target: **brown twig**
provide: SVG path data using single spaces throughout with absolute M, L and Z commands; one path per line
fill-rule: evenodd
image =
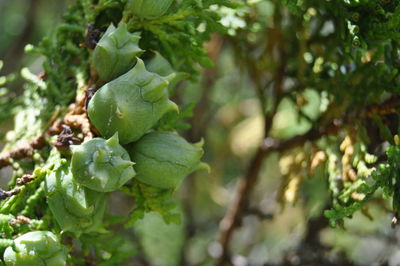
M 230 257 L 228 246 L 234 230 L 239 226 L 248 204 L 251 192 L 256 184 L 263 160 L 273 152 L 282 152 L 303 144 L 308 141 L 313 141 L 317 140 L 323 136 L 335 134 L 347 124 L 353 123 L 355 119 L 369 117 L 372 112 L 378 112 L 384 109 L 389 105 L 393 108 L 400 108 L 400 97 L 394 96 L 381 103 L 370 105 L 365 108 L 360 109 L 344 115 L 343 119 L 337 119 L 333 118 L 326 126 L 317 128 L 317 127 L 311 129 L 303 135 L 299 135 L 287 140 L 277 140 L 270 138 L 266 138 L 262 146 L 260 146 L 250 163 L 246 173 L 239 181 L 235 193 L 235 197 L 226 214 L 220 224 L 220 233 L 219 242 L 222 248 L 222 253 L 218 265 L 225 265 L 229 263 Z M 318 120 L 322 121 L 325 119 L 321 118 Z M 318 121 L 314 124 L 319 125 Z
M 11 151 L 6 153 L 6 154 L 0 156 L 0 168 L 7 166 L 12 164 L 13 159 L 20 159 L 33 156 L 34 152 L 35 149 L 39 149 L 44 147 L 46 144 L 45 138 L 45 134 L 42 135 L 23 145 L 18 147 Z
M 62 121 L 57 121 L 58 112 L 56 112 L 57 115 L 53 116 L 49 123 L 49 127 L 43 132 L 43 134 L 37 137 L 23 145 L 19 146 L 12 150 L 0 156 L 0 168 L 13 164 L 13 160 L 21 159 L 33 156 L 35 150 L 43 148 L 47 145 L 46 138 L 48 136 L 56 135 L 61 133 L 63 129 L 63 125 L 68 125 L 72 127 L 81 129 L 84 136 L 84 140 L 88 140 L 93 138 L 93 131 L 90 122 L 87 117 L 85 109 L 86 97 L 87 93 L 84 93 L 82 97 L 78 97 L 75 103 L 70 105 L 69 110 L 70 110 L 64 117 Z M 87 88 L 84 88 L 85 92 Z
M 17 147 L 10 151 L 0 156 L 0 168 L 13 164 L 13 160 L 21 159 L 33 156 L 35 150 L 41 149 L 47 145 L 46 138 L 49 135 L 53 135 L 57 134 L 61 131 L 62 125 L 56 120 L 58 115 L 54 115 L 51 119 L 49 126 L 41 135 L 28 142 L 27 143 Z
M 32 176 L 34 175 L 26 174 L 21 177 L 22 178 L 17 178 L 16 182 L 17 184 L 17 185 L 21 186 L 26 184 L 34 180 L 35 178 Z
M 91 140 L 94 136 L 93 131 L 97 135 L 95 131 L 88 118 L 86 110 L 88 102 L 94 94 L 94 89 L 89 85 L 84 88 L 84 92 L 81 97 L 76 100 L 75 104 L 71 105 L 71 111 L 64 116 L 63 123 L 71 127 L 71 128 L 80 129 L 84 137 L 84 141 Z M 92 84 L 92 81 L 88 82 Z
M 93 134 L 91 130 L 91 125 L 87 117 L 86 113 L 82 113 L 84 114 L 66 116 L 64 119 L 64 123 L 72 128 L 80 129 L 82 133 L 84 136 L 84 142 L 93 138 Z
M 69 126 L 65 125 L 61 125 L 63 126 L 63 129 L 61 133 L 59 134 L 57 139 L 52 145 L 56 147 L 58 151 L 63 152 L 70 152 L 70 146 L 75 144 L 79 144 L 81 141 L 79 138 L 75 137 L 74 133 Z
M 287 140 L 277 140 L 270 138 L 265 139 L 264 143 L 258 149 L 250 163 L 246 173 L 239 181 L 235 193 L 235 197 L 226 214 L 220 224 L 220 233 L 219 242 L 222 248 L 222 255 L 219 262 L 219 265 L 226 265 L 230 258 L 228 247 L 231 238 L 234 231 L 241 221 L 244 211 L 248 205 L 249 197 L 257 181 L 260 170 L 263 162 L 266 157 L 273 152 L 288 150 L 304 143 L 307 141 L 313 141 L 329 133 L 335 133 L 340 129 L 333 124 L 331 124 L 323 128 L 314 128 L 302 135 L 296 136 Z
M 251 56 L 245 56 L 242 60 L 244 59 L 249 74 L 261 104 L 262 112 L 264 119 L 264 125 L 263 132 L 265 141 L 257 150 L 250 163 L 244 176 L 239 181 L 237 185 L 234 198 L 230 205 L 226 214 L 220 223 L 219 240 L 222 250 L 218 265 L 222 265 L 229 264 L 230 260 L 229 250 L 228 246 L 233 233 L 236 227 L 240 224 L 243 215 L 248 209 L 250 195 L 257 181 L 264 159 L 272 152 L 278 150 L 283 150 L 301 143 L 306 139 L 313 136 L 316 132 L 311 130 L 305 134 L 286 141 L 275 140 L 268 137 L 272 128 L 274 118 L 277 112 L 279 104 L 285 96 L 284 89 L 284 82 L 286 66 L 286 54 L 281 24 L 282 19 L 279 11 L 274 13 L 274 27 L 268 28 L 265 33 L 268 37 L 268 42 L 260 58 L 256 59 Z M 272 80 L 266 80 L 267 69 L 253 62 L 268 60 L 273 62 L 274 66 L 272 70 Z M 267 107 L 265 91 L 272 83 L 273 95 L 274 99 L 272 107 L 268 112 Z M 280 2 L 277 2 L 278 7 Z
M 274 215 L 271 213 L 265 213 L 259 209 L 255 208 L 249 208 L 249 209 L 245 211 L 246 215 L 253 215 L 258 217 L 259 219 L 264 220 L 268 220 L 273 219 Z
M 9 191 L 0 190 L 0 200 L 3 200 L 14 195 L 16 195 L 21 192 L 21 189 L 18 187 L 15 188 Z
M 10 220 L 9 224 L 12 226 L 14 226 L 18 224 L 29 224 L 31 223 L 31 219 L 27 217 L 23 216 L 17 216 L 17 218 L 15 219 Z

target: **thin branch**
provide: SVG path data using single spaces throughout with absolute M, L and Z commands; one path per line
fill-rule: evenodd
M 340 129 L 332 123 L 326 127 L 322 128 L 313 128 L 304 134 L 303 135 L 299 135 L 287 140 L 277 140 L 270 138 L 265 139 L 263 145 L 260 146 L 250 163 L 246 173 L 239 181 L 235 194 L 235 196 L 225 216 L 220 223 L 220 233 L 219 242 L 222 248 L 223 253 L 220 259 L 219 265 L 225 265 L 229 260 L 230 254 L 229 256 L 228 246 L 233 233 L 237 226 L 239 226 L 248 203 L 250 195 L 257 181 L 259 172 L 266 157 L 273 152 L 279 152 L 291 149 L 304 143 L 307 141 L 314 141 L 325 135 L 335 133 Z
M 272 213 L 265 213 L 260 210 L 261 209 L 254 208 L 250 208 L 245 212 L 247 216 L 248 215 L 253 215 L 258 217 L 259 219 L 264 220 L 270 220 L 274 218 L 274 217 Z
M 17 178 L 16 182 L 17 184 L 17 185 L 21 186 L 26 184 L 34 180 L 35 179 L 33 175 L 30 174 L 26 174 L 21 177 L 22 178 Z
M 12 196 L 19 194 L 21 191 L 22 190 L 18 187 L 15 188 L 9 191 L 0 190 L 0 200 L 3 200 Z
M 220 233 L 219 242 L 222 249 L 222 253 L 218 265 L 226 265 L 230 260 L 230 256 L 228 247 L 234 230 L 239 226 L 246 209 L 250 196 L 251 192 L 257 181 L 259 172 L 263 161 L 267 156 L 273 152 L 282 152 L 296 147 L 303 144 L 308 141 L 315 141 L 323 136 L 335 134 L 347 124 L 353 123 L 355 119 L 360 118 L 369 117 L 372 112 L 380 112 L 389 106 L 394 109 L 400 108 L 400 96 L 394 96 L 379 104 L 373 104 L 359 110 L 354 111 L 345 115 L 341 120 L 333 118 L 326 126 L 312 128 L 304 134 L 285 140 L 278 140 L 271 138 L 266 138 L 263 143 L 259 148 L 250 163 L 246 173 L 239 181 L 235 193 L 235 197 L 226 214 L 220 224 Z M 324 121 L 323 116 L 318 121 Z M 317 121 L 316 125 L 321 124 Z
M 39 149 L 43 148 L 46 144 L 45 138 L 45 134 L 42 134 L 42 135 L 23 145 L 18 147 L 11 151 L 6 153 L 6 154 L 0 156 L 0 168 L 7 166 L 12 164 L 14 158 L 15 159 L 20 159 L 28 157 L 32 157 L 35 149 Z
M 84 136 L 84 142 L 93 138 L 93 134 L 91 130 L 91 125 L 87 116 L 86 113 L 82 113 L 84 114 L 75 115 L 71 115 L 65 118 L 64 121 L 65 124 L 72 127 L 73 128 L 80 129 L 81 131 Z
M 57 121 L 58 111 L 56 111 L 51 120 L 47 129 L 39 136 L 35 138 L 27 143 L 17 147 L 11 151 L 8 152 L 0 156 L 0 168 L 13 164 L 13 160 L 21 159 L 33 156 L 35 150 L 44 148 L 47 144 L 46 137 L 50 135 L 50 136 L 60 134 L 63 129 L 63 124 L 70 125 L 73 127 L 81 129 L 84 136 L 84 140 L 88 140 L 93 138 L 93 132 L 94 130 L 89 121 L 85 109 L 86 93 L 81 97 L 77 97 L 76 102 L 69 107 L 70 111 L 66 114 L 61 122 Z M 87 91 L 89 87 L 83 89 Z
M 18 218 L 10 220 L 9 224 L 12 226 L 14 226 L 18 224 L 29 224 L 33 221 L 29 218 L 21 215 L 19 216 L 16 217 Z
M 226 214 L 220 223 L 219 242 L 223 251 L 217 265 L 224 265 L 230 262 L 229 245 L 233 232 L 240 223 L 245 212 L 248 208 L 251 193 L 257 181 L 264 160 L 271 152 L 297 145 L 303 141 L 303 138 L 311 137 L 315 132 L 311 130 L 308 134 L 282 142 L 268 137 L 273 125 L 273 121 L 280 103 L 284 97 L 284 84 L 286 65 L 286 54 L 282 32 L 281 22 L 282 20 L 278 7 L 274 15 L 274 27 L 267 30 L 268 39 L 268 43 L 262 55 L 262 60 L 270 59 L 274 64 L 272 79 L 274 100 L 271 110 L 266 111 L 265 88 L 264 81 L 265 69 L 261 68 L 251 61 L 255 59 L 247 56 L 246 63 L 251 78 L 254 85 L 262 107 L 262 113 L 264 116 L 264 142 L 257 150 L 250 163 L 244 176 L 241 177 L 237 185 L 234 198 L 230 205 Z M 275 2 L 279 7 L 279 1 Z

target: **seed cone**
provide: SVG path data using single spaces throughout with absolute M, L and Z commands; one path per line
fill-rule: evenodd
M 92 60 L 92 65 L 98 74 L 99 76 L 100 83 L 103 84 L 125 73 L 135 65 L 137 55 L 138 56 L 144 51 L 139 48 L 138 44 L 140 37 L 138 33 L 130 33 L 127 29 L 126 24 L 122 24 L 116 28 L 111 24 L 94 49 Z
M 72 175 L 67 163 L 63 162 L 59 167 L 46 176 L 46 194 L 49 207 L 60 227 L 64 231 L 72 232 L 78 236 L 83 233 L 100 232 L 104 231 L 102 224 L 102 220 L 106 206 L 107 194 L 103 193 L 99 193 L 78 185 Z
M 129 180 L 135 176 L 135 172 L 132 166 L 134 163 L 131 162 L 128 152 L 119 144 L 117 133 L 108 140 L 100 138 L 95 138 L 84 143 L 78 146 L 73 146 L 73 153 L 71 161 L 71 168 L 73 175 L 77 182 L 79 184 L 90 189 L 101 192 L 109 192 L 117 190 Z
M 98 90 L 89 103 L 88 108 L 88 116 L 93 124 L 103 136 L 110 137 L 118 132 L 120 143 L 125 144 L 136 141 L 155 125 L 162 116 L 167 112 L 173 110 L 177 111 L 178 107 L 175 103 L 168 99 L 168 90 L 169 80 L 173 76 L 163 77 L 157 74 L 147 71 L 143 61 L 137 58 L 137 64 L 129 72 L 106 84 Z
M 62 266 L 66 265 L 66 256 L 67 248 L 60 244 L 58 239 L 52 232 L 46 231 L 34 231 L 22 235 L 14 240 L 15 245 L 6 249 L 4 253 L 4 261 L 6 266 L 21 266 L 32 265 L 39 266 L 43 265 Z
M 168 189 L 177 187 L 187 175 L 196 170 L 203 169 L 208 169 L 208 166 L 200 161 L 204 152 L 202 148 L 203 143 L 192 144 L 188 142 L 183 138 L 176 134 L 171 132 L 151 132 L 135 143 L 128 149 L 132 159 L 137 163 L 136 168 L 137 174 L 135 178 L 144 183 L 160 188 Z

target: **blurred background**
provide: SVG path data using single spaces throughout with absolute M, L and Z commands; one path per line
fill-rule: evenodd
M 273 1 L 253 1 L 254 5 L 236 10 L 226 9 L 219 10 L 223 16 L 221 22 L 231 27 L 227 35 L 214 35 L 205 47 L 215 64 L 213 68 L 202 69 L 194 82 L 183 82 L 178 88 L 174 100 L 184 105 L 196 103 L 190 129 L 181 132 L 191 142 L 205 138 L 205 161 L 209 163 L 212 169 L 210 173 L 200 172 L 188 177 L 176 194 L 183 216 L 183 223 L 179 225 L 166 225 L 158 214 L 149 214 L 134 227 L 135 243 L 138 253 L 131 265 L 215 265 L 223 251 L 218 239 L 220 234 L 220 223 L 233 200 L 235 188 L 239 179 L 245 174 L 264 136 L 263 106 L 269 106 L 268 101 L 275 97 L 270 90 L 260 91 L 257 82 L 270 78 L 271 73 L 276 73 L 280 63 L 279 48 L 271 48 L 272 55 L 266 56 L 259 53 L 275 39 L 278 43 L 271 45 L 290 46 L 292 37 L 289 30 L 281 37 L 279 32 L 267 31 L 270 27 L 295 27 L 296 21 L 284 21 L 288 11 L 274 12 L 281 6 L 272 4 Z M 310 143 L 281 153 L 275 152 L 268 155 L 262 162 L 257 184 L 249 197 L 249 208 L 242 214 L 239 225 L 232 235 L 229 246 L 232 264 L 239 266 L 250 265 L 400 265 L 400 230 L 390 228 L 391 215 L 385 210 L 386 203 L 376 200 L 369 204 L 368 216 L 359 212 L 350 220 L 345 221 L 346 230 L 330 227 L 322 211 L 330 207 L 330 194 L 326 172 L 317 167 L 311 177 L 302 163 L 310 161 L 313 147 Z M 6 62 L 0 74 L 8 74 L 26 66 L 34 73 L 40 73 L 41 58 L 25 56 L 23 52 L 25 45 L 38 42 L 43 36 L 50 33 L 62 18 L 62 14 L 70 1 L 60 0 L 0 0 L 0 59 Z M 312 89 L 304 89 L 295 98 L 280 101 L 272 123 L 271 136 L 282 140 L 305 132 L 312 126 L 306 118 L 317 117 L 326 103 L 324 95 Z M 12 127 L 12 119 L 1 126 L 1 136 Z M 17 94 L 21 92 L 21 82 L 16 81 L 11 89 Z M 3 169 L 0 173 L 5 181 L 10 174 L 10 169 Z M 284 80 L 284 86 L 291 86 L 292 79 Z M 326 25 L 323 31 L 334 31 L 331 25 Z M 260 93 L 264 93 L 264 102 L 260 100 Z M 292 50 L 300 49 L 295 44 Z M 280 42 L 278 38 L 287 38 Z

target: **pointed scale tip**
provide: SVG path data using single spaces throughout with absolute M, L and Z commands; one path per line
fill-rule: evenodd
M 136 51 L 137 55 L 142 55 L 146 50 L 141 49 L 138 47 Z M 137 60 L 137 57 L 136 58 Z
M 127 24 L 125 22 L 121 22 L 120 24 L 119 22 L 118 28 L 119 28 L 123 29 L 127 31 Z
M 193 144 L 194 146 L 199 148 L 203 148 L 203 147 L 205 143 L 204 138 L 200 138 L 202 139 L 196 143 Z
M 168 75 L 169 76 L 162 77 L 168 81 L 168 83 L 172 83 L 175 79 L 177 76 L 177 74 L 176 73 L 172 73 Z
M 114 32 L 113 30 L 112 35 L 117 35 L 122 34 L 126 35 L 124 34 L 129 34 L 129 32 L 127 30 L 127 25 L 124 23 L 120 24 L 116 29 L 114 26 Z
M 115 31 L 116 28 L 113 23 L 111 23 L 104 34 L 103 37 L 110 34 L 111 32 Z
M 170 111 L 174 111 L 179 114 L 180 113 L 179 106 L 174 102 L 170 100 L 168 101 L 169 107 L 169 109 Z
M 134 68 L 136 68 L 146 70 L 146 68 L 143 60 L 138 57 L 136 57 L 136 60 L 137 62 Z
M 111 146 L 114 146 L 119 145 L 119 140 L 118 131 L 114 133 L 114 135 L 107 140 L 106 141 L 107 144 Z
M 161 86 L 164 88 L 168 87 L 170 83 L 168 80 L 165 80 L 165 81 L 161 83 Z
M 136 43 L 136 42 L 140 42 L 138 41 L 142 38 L 141 37 L 140 33 L 136 32 L 133 33 L 132 32 L 130 37 L 132 41 Z M 146 50 L 139 49 L 144 52 Z
M 139 37 L 140 40 L 141 36 L 141 32 L 134 32 L 130 34 L 133 36 Z
M 134 165 L 135 163 L 132 162 L 127 160 L 122 161 L 119 165 L 121 168 L 122 169 L 128 168 Z
M 200 162 L 195 168 L 194 170 L 205 170 L 209 173 L 211 172 L 211 168 L 210 167 L 207 163 L 203 162 Z

